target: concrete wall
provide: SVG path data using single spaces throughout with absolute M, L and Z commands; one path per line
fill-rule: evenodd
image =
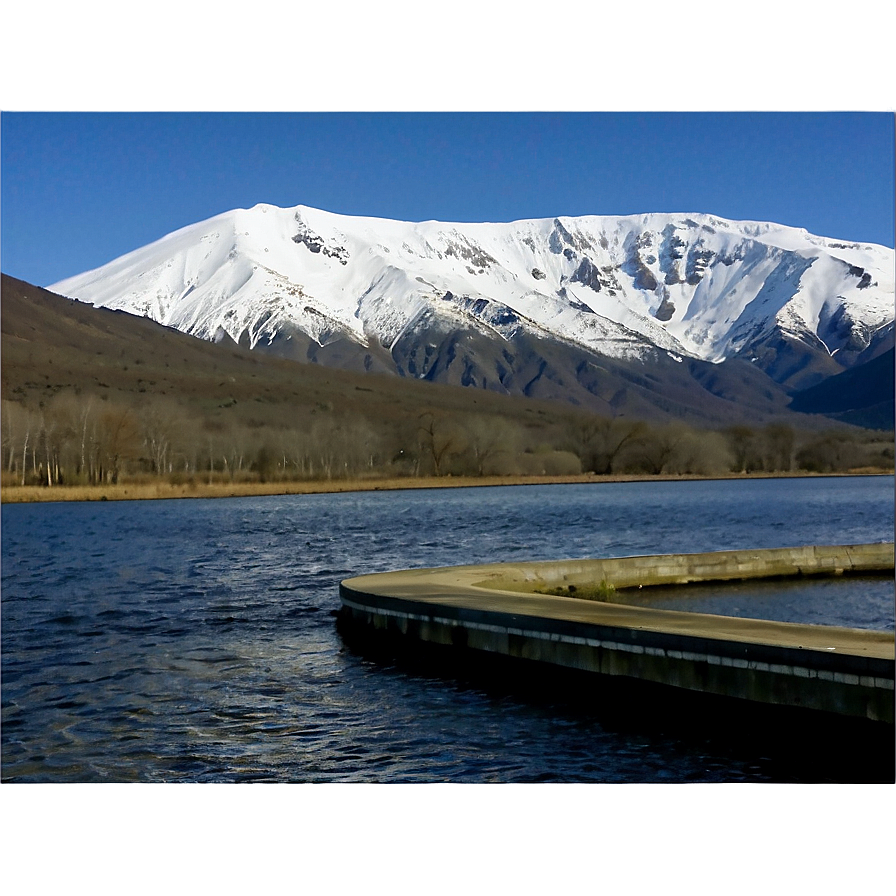
M 760 578 L 855 574 L 894 570 L 894 545 L 890 543 L 843 546 L 814 546 L 758 550 L 744 550 L 691 554 L 653 555 L 620 558 L 569 560 L 557 562 L 508 564 L 502 571 L 479 583 L 484 587 L 521 591 L 534 591 L 540 588 L 593 585 L 605 581 L 617 589 L 712 581 L 729 581 Z
M 532 590 L 543 585 L 601 581 L 653 584 L 800 574 L 836 574 L 893 568 L 893 544 L 705 554 L 447 568 L 371 575 L 348 580 L 341 584 L 342 611 L 357 627 L 423 642 L 517 658 L 596 673 L 603 687 L 616 676 L 761 703 L 804 708 L 893 724 L 894 636 L 890 633 L 683 613 L 537 594 Z

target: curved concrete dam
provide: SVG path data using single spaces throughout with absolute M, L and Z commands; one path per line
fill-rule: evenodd
M 482 565 L 411 570 L 360 576 L 341 582 L 340 625 L 371 638 L 386 636 L 421 645 L 429 644 L 594 673 L 596 686 L 612 688 L 613 681 L 635 681 L 756 704 L 797 707 L 842 717 L 894 724 L 894 633 L 627 606 L 624 602 L 625 589 L 700 582 L 719 583 L 759 579 L 892 573 L 894 569 L 893 543 L 845 546 L 815 546 L 777 549 Z M 614 590 L 614 603 L 573 596 L 596 586 Z

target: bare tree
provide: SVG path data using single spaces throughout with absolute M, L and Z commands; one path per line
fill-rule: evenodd
M 37 476 L 37 463 L 39 447 L 39 435 L 41 428 L 41 417 L 17 402 L 3 400 L 3 448 L 5 455 L 4 464 L 8 473 L 15 475 L 21 485 L 26 485 L 29 466 L 29 450 L 32 462 L 33 475 Z
M 159 475 L 170 473 L 173 465 L 173 451 L 178 432 L 186 426 L 177 406 L 156 401 L 145 403 L 137 409 L 143 446 L 149 465 L 150 471 Z
M 756 434 L 751 427 L 744 425 L 734 425 L 727 428 L 724 432 L 732 458 L 732 470 L 736 472 L 745 473 L 761 466 L 761 460 L 758 456 L 756 445 Z
M 572 450 L 581 458 L 583 470 L 607 475 L 612 472 L 617 459 L 626 447 L 646 435 L 648 429 L 645 423 L 596 416 L 578 422 L 573 429 Z
M 472 457 L 478 475 L 482 476 L 488 471 L 498 469 L 497 459 L 502 455 L 512 455 L 518 450 L 519 436 L 518 428 L 506 419 L 477 416 L 465 421 L 464 427 L 468 449 Z
M 690 431 L 684 424 L 674 423 L 667 426 L 653 428 L 645 427 L 631 443 L 628 462 L 630 468 L 639 469 L 651 474 L 657 475 L 668 472 L 676 455 L 685 443 Z
M 666 473 L 686 473 L 707 475 L 724 472 L 731 468 L 732 459 L 726 438 L 718 432 L 686 430 L 665 467 Z
M 98 421 L 98 444 L 100 463 L 98 480 L 103 481 L 106 477 L 113 484 L 117 484 L 124 465 L 138 456 L 142 442 L 138 420 L 133 412 L 126 406 L 112 406 L 102 412 Z
M 844 430 L 828 430 L 810 441 L 797 452 L 796 459 L 802 469 L 814 472 L 843 472 L 862 465 L 863 453 L 854 433 Z
M 419 415 L 420 424 L 418 430 L 419 443 L 423 454 L 429 457 L 436 476 L 441 476 L 445 471 L 448 458 L 461 452 L 466 446 L 466 441 L 462 429 L 452 418 L 445 416 L 437 417 L 431 410 Z
M 776 423 L 767 425 L 763 431 L 765 446 L 764 456 L 767 470 L 790 471 L 793 467 L 793 459 L 795 440 L 795 431 L 789 424 Z
M 91 426 L 91 432 L 90 439 L 92 443 L 95 439 L 95 433 L 93 430 L 94 419 L 93 418 L 93 398 L 91 396 L 83 403 L 79 413 L 79 428 L 80 444 L 79 461 L 76 473 L 81 474 L 89 469 L 88 464 L 88 453 L 90 445 L 88 441 L 88 427 Z

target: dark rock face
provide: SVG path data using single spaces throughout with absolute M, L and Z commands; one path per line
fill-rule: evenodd
M 823 328 L 825 340 L 836 344 L 827 346 L 838 350 L 840 364 L 851 363 L 856 357 L 868 347 L 871 341 L 872 334 L 866 326 L 854 320 L 845 306 L 841 305 L 829 316 L 823 311 L 819 323 L 820 329 Z
M 718 254 L 718 261 L 723 264 L 730 267 L 730 266 L 744 258 L 744 253 L 743 244 L 739 244 L 731 253 Z
M 445 255 L 462 259 L 470 262 L 474 267 L 482 269 L 480 273 L 487 267 L 493 264 L 497 264 L 496 260 L 479 246 L 460 234 L 456 234 L 456 239 L 448 242 L 444 251 Z M 476 272 L 468 268 L 472 274 Z
M 544 272 L 537 268 L 532 268 L 531 273 L 532 277 L 537 280 L 543 280 L 546 276 Z
M 397 372 L 402 376 L 568 403 L 599 413 L 655 420 L 679 419 L 716 422 L 742 419 L 745 412 L 754 420 L 765 420 L 782 413 L 788 400 L 787 392 L 752 365 L 732 361 L 717 365 L 695 360 L 677 363 L 658 350 L 646 361 L 626 361 L 608 358 L 563 342 L 539 338 L 522 328 L 506 342 L 496 342 L 487 329 L 471 318 L 469 326 L 458 327 L 457 318 L 427 312 L 418 327 L 426 332 L 425 344 L 412 329 L 402 335 L 389 349 Z
M 655 314 L 656 319 L 664 322 L 671 319 L 675 311 L 674 303 L 665 295 Z
M 308 233 L 303 233 L 299 232 L 291 238 L 298 244 L 304 244 L 309 251 L 315 254 L 319 254 L 323 247 L 323 241 L 321 237 Z
M 777 382 L 788 388 L 795 389 L 807 388 L 840 371 L 841 367 L 828 353 L 821 342 L 815 337 L 807 334 L 801 339 L 782 331 L 777 327 L 764 336 L 748 341 L 746 348 L 737 355 L 750 362 Z
M 664 230 L 659 255 L 660 270 L 664 272 L 664 282 L 669 285 L 680 283 L 684 278 L 680 270 L 681 262 L 685 255 L 686 243 L 675 230 L 674 225 L 669 225 Z
M 635 284 L 638 288 L 652 291 L 656 289 L 658 285 L 656 278 L 650 270 L 642 264 L 636 266 Z
M 870 273 L 860 266 L 850 264 L 840 259 L 837 260 L 846 265 L 847 265 L 849 274 L 859 280 L 857 287 L 859 289 L 865 289 L 871 286 L 876 286 L 877 282 L 872 282 L 872 278 Z
M 715 255 L 713 251 L 704 248 L 700 248 L 699 244 L 694 246 L 688 256 L 686 264 L 685 279 L 688 284 L 694 286 L 698 284 L 703 278 Z
M 616 276 L 616 268 L 611 264 L 600 269 L 589 256 L 584 256 L 575 271 L 568 279 L 564 278 L 565 282 L 582 284 L 596 292 L 606 289 L 610 296 L 615 296 L 621 288 Z M 558 290 L 558 295 L 565 300 L 568 296 L 564 285 Z M 570 256 L 573 261 L 575 256 L 570 252 Z M 593 309 L 587 308 L 589 312 Z
M 560 219 L 554 219 L 554 226 L 549 239 L 549 250 L 555 254 L 559 254 L 563 253 L 564 249 L 574 245 L 572 237 L 559 220 Z
M 889 350 L 893 348 L 896 343 L 896 324 L 892 321 L 886 325 L 878 329 L 872 333 L 868 347 L 856 358 L 856 364 L 863 364 L 885 353 Z
M 678 235 L 671 225 L 664 230 L 664 239 L 662 255 L 675 260 L 683 258 L 686 245 L 685 241 Z
M 323 253 L 325 256 L 335 258 L 343 265 L 347 265 L 350 256 L 347 250 L 341 246 L 328 246 L 320 235 L 313 232 L 302 220 L 300 216 L 296 214 L 297 232 L 291 239 L 299 245 L 303 245 L 311 252 L 315 254 Z
M 443 296 L 443 300 L 449 302 L 457 309 L 464 312 L 475 320 L 479 321 L 487 326 L 498 330 L 506 336 L 516 333 L 522 324 L 523 320 L 514 310 L 500 302 L 482 297 L 457 296 L 448 291 Z
M 594 310 L 587 305 L 579 301 L 570 300 L 569 304 L 574 308 L 579 311 L 585 313 L 595 314 Z
M 558 219 L 554 219 L 553 228 L 549 240 L 549 247 L 552 253 L 564 255 L 572 261 L 576 252 L 586 252 L 594 247 L 585 237 L 578 233 L 572 234 Z
M 587 257 L 584 257 L 571 278 L 571 282 L 576 282 L 588 287 L 597 292 L 601 290 L 601 283 L 600 272 L 597 266 Z
M 629 245 L 622 269 L 634 278 L 635 284 L 638 288 L 650 291 L 656 290 L 658 283 L 655 276 L 647 265 L 655 263 L 657 259 L 654 253 L 654 235 L 648 231 L 644 231 Z

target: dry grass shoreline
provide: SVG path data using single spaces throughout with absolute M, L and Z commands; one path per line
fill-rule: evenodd
M 317 494 L 389 490 L 560 484 L 604 483 L 617 482 L 789 478 L 823 478 L 846 475 L 892 475 L 893 471 L 862 470 L 844 474 L 770 473 L 713 475 L 603 475 L 587 474 L 556 476 L 415 477 L 281 482 L 225 482 L 172 484 L 164 481 L 152 482 L 126 482 L 113 485 L 44 487 L 40 486 L 3 486 L 0 490 L 0 504 L 81 501 L 152 500 Z

